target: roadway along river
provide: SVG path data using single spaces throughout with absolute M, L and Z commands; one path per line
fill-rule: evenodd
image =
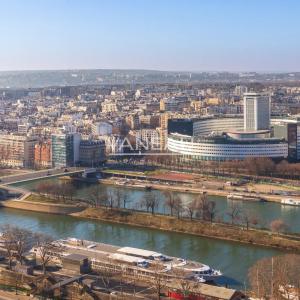
M 226 276 L 223 283 L 227 283 L 229 286 L 243 289 L 246 281 L 248 268 L 256 262 L 259 258 L 281 254 L 276 250 L 251 246 L 204 238 L 183 234 L 165 232 L 149 229 L 139 228 L 123 225 L 105 223 L 98 221 L 85 219 L 81 219 L 73 217 L 30 212 L 4 208 L 0 208 L 0 226 L 7 223 L 12 224 L 35 231 L 42 232 L 52 235 L 55 238 L 70 237 L 74 237 L 107 243 L 124 246 L 130 246 L 148 249 L 179 257 L 187 258 L 203 262 L 208 264 L 223 271 Z
M 268 227 L 271 221 L 275 219 L 282 219 L 288 226 L 290 232 L 300 233 L 300 207 L 286 206 L 276 203 L 271 202 L 265 203 L 241 201 L 233 201 L 240 206 L 241 211 L 249 211 L 251 215 L 254 215 L 261 227 Z M 114 192 L 118 189 L 128 194 L 127 208 L 143 209 L 141 204 L 147 192 L 142 189 L 138 189 L 126 188 L 118 186 L 101 185 L 101 189 Z M 224 197 L 210 196 L 209 199 L 216 201 L 216 218 L 221 220 L 230 221 L 227 213 L 231 202 L 226 200 Z M 88 184 L 80 182 L 74 182 L 73 184 L 76 191 L 75 197 L 80 198 L 88 198 L 96 184 Z M 169 213 L 168 209 L 165 205 L 165 197 L 162 192 L 155 190 L 150 193 L 157 193 L 160 201 L 157 211 L 164 213 Z M 17 184 L 14 186 L 18 186 L 33 190 L 40 184 L 41 180 L 36 180 L 25 183 Z M 197 195 L 186 193 L 178 193 L 185 204 L 190 201 Z M 43 182 L 57 182 L 64 183 L 56 178 L 54 178 L 43 180 Z M 240 215 L 242 219 L 242 212 Z

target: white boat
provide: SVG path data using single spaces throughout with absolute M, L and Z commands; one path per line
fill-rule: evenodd
M 300 206 L 300 200 L 290 199 L 292 198 L 285 198 L 281 200 L 281 204 L 286 205 L 296 206 Z
M 69 238 L 67 239 L 63 239 L 53 242 L 60 246 L 60 247 L 55 256 L 57 259 L 70 254 L 79 254 L 87 256 L 91 263 L 92 269 L 100 269 L 103 264 L 111 263 L 115 267 L 127 267 L 127 269 L 131 269 L 138 273 L 145 274 L 149 273 L 149 275 L 153 276 L 153 272 L 158 270 L 169 277 L 175 277 L 181 274 L 180 276 L 194 280 L 198 282 L 214 281 L 215 280 L 223 275 L 221 272 L 199 262 L 188 260 L 182 258 L 172 257 L 153 251 L 130 247 L 121 247 L 84 240 L 80 240 L 73 238 Z M 34 248 L 30 251 L 33 252 L 38 256 L 39 252 L 38 248 Z
M 241 193 L 231 193 L 227 195 L 227 200 L 238 200 L 245 201 L 256 201 L 261 202 L 265 201 L 262 197 L 255 195 L 245 195 Z
M 195 277 L 198 282 L 209 282 L 214 281 L 223 276 L 222 272 L 219 270 L 212 269 L 210 266 L 206 265 L 202 265 L 201 267 L 197 268 L 193 268 L 187 269 L 189 268 L 184 269 L 187 271 L 191 271 L 194 275 L 195 273 Z

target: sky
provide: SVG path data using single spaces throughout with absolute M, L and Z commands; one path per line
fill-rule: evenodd
M 146 69 L 184 71 L 257 71 L 261 72 L 300 71 L 300 0 L 294 0 L 0 0 L 0 70 L 91 69 Z

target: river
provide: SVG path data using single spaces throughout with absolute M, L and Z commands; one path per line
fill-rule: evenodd
M 253 215 L 258 222 L 258 227 L 269 227 L 271 221 L 278 219 L 282 219 L 288 227 L 289 232 L 300 233 L 300 207 L 285 206 L 278 203 L 270 202 L 233 201 L 239 205 L 241 211 L 248 211 L 252 215 Z M 144 209 L 142 202 L 148 192 L 143 189 L 139 189 L 127 188 L 119 186 L 101 185 L 101 188 L 107 192 L 111 191 L 115 192 L 120 189 L 122 193 L 127 193 L 128 199 L 127 208 Z M 216 205 L 216 218 L 221 220 L 230 222 L 228 212 L 231 201 L 228 201 L 225 197 L 213 196 L 209 196 L 209 199 L 215 201 Z M 72 182 L 76 191 L 75 193 L 75 197 L 85 199 L 89 197 L 95 184 L 89 184 L 81 182 Z M 161 213 L 169 213 L 169 209 L 165 204 L 165 196 L 161 191 L 153 190 L 149 193 L 156 193 L 159 200 L 160 198 L 159 204 L 156 210 Z M 20 186 L 28 189 L 33 190 L 40 184 L 41 180 L 36 180 L 18 184 L 14 186 Z M 197 196 L 197 195 L 189 193 L 176 193 L 180 196 L 184 203 L 187 203 Z M 64 182 L 56 178 L 49 179 L 43 179 L 44 182 L 50 181 L 51 182 L 61 183 Z M 240 217 L 243 216 L 241 212 Z
M 232 287 L 243 289 L 247 281 L 248 268 L 261 258 L 283 253 L 277 250 L 193 236 L 192 235 L 164 232 L 158 230 L 139 228 L 128 226 L 72 217 L 22 211 L 2 208 L 0 212 L 0 224 L 10 223 L 33 230 L 47 233 L 56 238 L 60 238 L 69 236 L 124 246 L 125 245 L 153 250 L 170 255 L 187 258 L 203 262 L 223 271 L 226 276 L 223 282 Z M 299 207 L 284 207 L 276 203 L 237 202 L 243 208 L 253 211 L 263 226 L 267 226 L 273 219 L 282 218 L 289 226 L 292 232 L 300 232 Z M 147 192 L 142 189 L 125 188 L 119 186 L 101 185 L 101 189 L 114 192 L 118 189 L 129 194 L 127 208 L 141 208 L 141 203 Z M 74 186 L 76 190 L 76 198 L 88 198 L 95 185 L 75 181 Z M 228 220 L 226 212 L 230 203 L 223 197 L 210 196 L 216 203 L 218 215 L 223 219 Z M 157 190 L 152 190 L 151 193 L 157 193 L 160 200 L 157 210 L 161 212 L 169 212 L 164 203 L 165 198 L 162 192 Z M 17 185 L 31 190 L 35 189 L 41 180 L 35 180 Z M 195 195 L 188 193 L 179 193 L 180 197 L 186 202 L 191 201 Z M 56 178 L 46 180 L 61 182 Z
M 35 232 L 41 232 L 49 234 L 56 238 L 70 237 L 74 237 L 123 246 L 130 246 L 153 250 L 169 255 L 191 259 L 203 262 L 223 271 L 226 276 L 221 283 L 227 284 L 231 287 L 243 289 L 247 281 L 247 274 L 249 267 L 255 263 L 258 259 L 279 254 L 282 252 L 272 249 L 258 247 L 199 237 L 186 234 L 172 233 L 151 229 L 139 228 L 123 225 L 106 223 L 95 220 L 82 219 L 69 216 L 55 215 L 2 208 L 0 210 L 0 226 L 7 223 L 12 224 L 29 229 Z

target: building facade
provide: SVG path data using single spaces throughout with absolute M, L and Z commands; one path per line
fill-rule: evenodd
M 247 131 L 265 130 L 270 128 L 270 97 L 268 94 L 258 93 L 244 93 L 244 130 Z
M 79 151 L 80 135 L 76 134 L 52 134 L 51 138 L 52 152 L 52 166 L 55 167 L 61 167 L 74 166 L 75 164 L 79 159 Z
M 105 142 L 101 140 L 94 141 L 88 140 L 82 140 L 81 142 L 80 140 L 79 153 L 79 163 L 81 166 L 85 166 L 92 167 L 98 166 L 105 161 Z
M 36 168 L 48 168 L 52 166 L 51 147 L 51 140 L 46 140 L 48 141 L 42 141 L 36 144 L 35 143 L 34 156 L 34 164 Z
M 249 140 L 243 139 L 236 140 L 229 138 L 226 136 L 220 136 L 209 138 L 199 138 L 176 134 L 171 134 L 168 138 L 168 149 L 172 152 L 179 153 L 191 159 L 224 161 L 225 160 L 242 160 L 249 157 L 265 157 L 277 159 L 283 159 L 288 157 L 288 145 L 283 139 L 263 139 Z
M 32 168 L 34 165 L 34 147 L 38 140 L 34 137 L 29 137 L 24 135 L 10 134 L 0 134 L 0 160 L 2 165 L 25 168 Z
M 110 123 L 106 122 L 99 122 L 92 125 L 92 133 L 95 135 L 110 135 L 112 134 L 112 130 L 113 126 Z

